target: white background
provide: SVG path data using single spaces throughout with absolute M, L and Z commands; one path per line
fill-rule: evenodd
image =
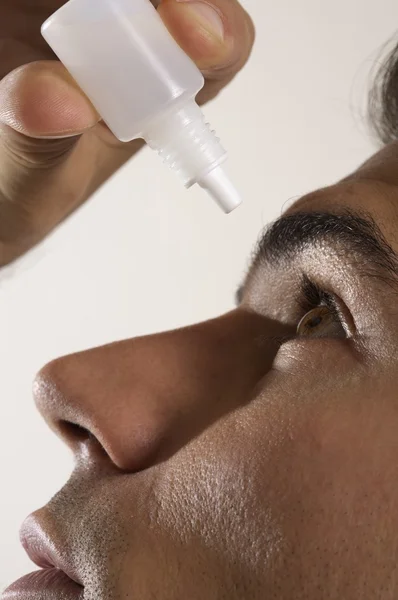
M 230 154 L 229 168 L 245 198 L 244 206 L 230 216 L 224 216 L 200 190 L 186 192 L 175 177 L 164 168 L 157 157 L 146 151 L 127 166 L 43 245 L 17 267 L 4 273 L 0 286 L 0 489 L 0 587 L 33 569 L 18 543 L 18 528 L 25 515 L 44 504 L 65 482 L 71 469 L 71 457 L 36 414 L 31 397 L 31 383 L 36 371 L 53 357 L 138 334 L 170 328 L 213 316 L 232 307 L 235 288 L 245 271 L 248 254 L 262 226 L 279 215 L 285 203 L 314 188 L 332 183 L 356 167 L 374 148 L 366 130 L 364 103 L 370 70 L 382 46 L 398 28 L 398 6 L 395 0 L 299 0 L 245 0 L 244 4 L 253 16 L 257 27 L 257 43 L 249 66 L 220 98 L 206 109 L 210 121 L 218 132 Z

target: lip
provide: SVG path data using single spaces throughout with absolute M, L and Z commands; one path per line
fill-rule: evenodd
M 41 569 L 20 579 L 9 587 L 1 597 L 1 600 L 33 600 L 45 597 L 60 597 L 64 600 L 75 600 L 83 598 L 84 587 L 76 571 L 66 555 L 60 543 L 50 536 L 46 524 L 50 521 L 45 509 L 28 517 L 23 524 L 20 533 L 20 539 L 23 546 L 30 559 Z M 55 528 L 51 527 L 51 532 Z
M 20 539 L 21 543 L 32 562 L 42 569 L 49 570 L 54 568 L 64 572 L 72 581 L 81 586 L 83 585 L 78 574 L 71 563 L 59 541 L 58 542 L 49 534 L 48 529 L 45 524 L 48 520 L 45 509 L 28 517 L 23 524 L 20 531 Z M 55 529 L 51 526 L 51 530 Z
M 82 600 L 83 596 L 84 588 L 72 580 L 61 570 L 54 568 L 47 568 L 27 575 L 20 579 L 9 587 L 1 597 L 1 600 L 38 600 L 42 598 L 62 598 L 62 600 Z

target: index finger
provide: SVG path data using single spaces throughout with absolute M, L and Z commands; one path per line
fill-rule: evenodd
M 214 95 L 239 72 L 249 58 L 255 38 L 255 32 L 253 22 L 248 14 L 237 0 L 162 0 L 158 8 L 164 22 L 175 39 L 194 61 L 204 74 L 208 82 L 200 100 L 205 101 Z

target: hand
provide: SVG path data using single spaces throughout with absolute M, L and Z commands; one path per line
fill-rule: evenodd
M 40 34 L 40 27 L 43 21 L 64 3 L 59 0 L 1 0 L 0 11 L 0 101 L 0 266 L 7 264 L 37 243 L 69 214 L 81 204 L 144 144 L 140 139 L 126 144 L 120 143 L 100 120 L 93 107 L 46 45 Z M 199 97 L 200 103 L 213 99 L 244 65 L 250 53 L 254 38 L 254 29 L 250 18 L 236 0 L 207 0 L 203 2 L 183 0 L 153 0 L 170 31 L 206 76 L 206 84 Z M 205 19 L 211 12 L 211 6 L 215 7 L 213 26 Z M 200 13 L 195 12 L 194 7 L 200 7 Z

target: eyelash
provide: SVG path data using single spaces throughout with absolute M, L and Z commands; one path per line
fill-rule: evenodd
M 351 333 L 346 324 L 347 321 L 338 301 L 334 295 L 325 291 L 317 285 L 306 276 L 303 276 L 301 284 L 300 296 L 298 302 L 298 307 L 300 311 L 296 318 L 299 320 L 309 312 L 321 306 L 325 306 L 329 309 L 334 320 L 346 331 L 347 337 L 351 337 Z M 295 334 L 272 338 L 279 346 L 286 342 L 296 339 L 297 335 Z M 352 320 L 348 317 L 350 321 Z
M 304 315 L 313 310 L 321 306 L 326 306 L 329 310 L 334 320 L 339 323 L 344 327 L 344 320 L 342 317 L 339 305 L 335 297 L 331 294 L 322 289 L 306 277 L 303 277 L 301 288 L 301 297 L 299 303 L 300 309 Z

